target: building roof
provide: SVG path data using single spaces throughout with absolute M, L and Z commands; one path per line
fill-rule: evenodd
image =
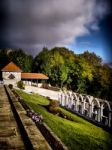
M 9 63 L 9 64 L 4 67 L 1 71 L 14 72 L 22 72 L 22 70 L 16 65 L 12 62 Z
M 21 73 L 21 79 L 47 79 L 49 78 L 45 75 L 40 73 Z

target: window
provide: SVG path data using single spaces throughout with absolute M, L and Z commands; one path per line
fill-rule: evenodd
M 14 79 L 16 77 L 12 74 L 10 74 L 8 78 L 10 79 Z

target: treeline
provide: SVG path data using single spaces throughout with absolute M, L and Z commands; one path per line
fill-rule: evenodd
M 0 69 L 2 69 L 8 62 L 12 61 L 19 66 L 23 71 L 24 72 L 38 72 L 43 73 L 49 76 L 49 80 L 48 82 L 52 85 L 57 87 L 70 89 L 77 92 L 91 95 L 112 101 L 112 69 L 107 65 L 102 63 L 102 59 L 94 53 L 91 53 L 87 51 L 82 54 L 77 55 L 72 51 L 68 50 L 67 48 L 61 47 L 56 47 L 50 50 L 47 48 L 43 48 L 43 50 L 34 58 L 30 55 L 26 54 L 23 50 L 19 49 L 20 50 L 10 50 L 4 49 L 0 51 Z

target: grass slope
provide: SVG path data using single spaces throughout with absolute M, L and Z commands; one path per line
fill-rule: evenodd
M 59 108 L 63 113 L 69 116 L 71 116 L 74 121 L 70 121 L 62 118 L 58 116 L 52 114 L 47 111 L 43 106 L 49 104 L 49 101 L 45 98 L 36 94 L 27 94 L 23 92 L 18 90 L 18 94 L 23 97 L 24 100 L 34 111 L 39 113 L 43 115 L 44 119 L 44 121 L 52 130 L 65 144 L 70 150 L 112 150 L 112 135 L 103 130 L 103 129 L 96 126 L 73 114 L 61 108 Z

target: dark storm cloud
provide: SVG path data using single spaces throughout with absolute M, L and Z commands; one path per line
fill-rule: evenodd
M 6 40 L 5 37 L 6 39 L 5 32 L 6 34 L 7 24 L 9 19 L 7 11 L 8 9 L 8 3 L 5 2 L 7 1 L 1 0 L 0 3 L 0 46 L 1 48 L 4 47 L 5 44 L 7 44 Z
M 20 47 L 26 49 L 39 49 L 44 46 L 46 46 L 51 47 L 56 45 L 60 46 L 64 46 L 74 42 L 75 39 L 79 36 L 81 36 L 89 33 L 88 27 L 92 29 L 93 30 L 97 30 L 99 29 L 98 24 L 99 20 L 103 18 L 103 17 L 106 13 L 108 8 L 107 4 L 100 0 L 99 3 L 95 0 L 76 0 L 78 1 L 72 0 L 23 0 L 4 0 L 3 3 L 6 7 L 8 3 L 8 9 L 6 8 L 2 8 L 2 12 L 7 11 L 4 13 L 8 16 L 4 18 L 9 18 L 6 24 L 6 21 L 3 29 L 2 27 L 3 31 L 1 35 L 2 35 L 1 41 L 4 43 L 0 44 L 3 46 L 5 41 L 6 43 L 5 47 L 9 46 L 11 47 L 15 47 L 19 48 Z M 3 41 L 4 38 L 4 42 Z
M 110 12 L 104 19 L 103 21 L 102 19 L 101 25 L 100 25 L 103 32 L 103 34 L 105 41 L 105 55 L 107 55 L 107 57 L 111 62 L 111 68 L 112 66 L 112 1 L 111 0 L 107 0 L 109 5 L 109 12 Z

